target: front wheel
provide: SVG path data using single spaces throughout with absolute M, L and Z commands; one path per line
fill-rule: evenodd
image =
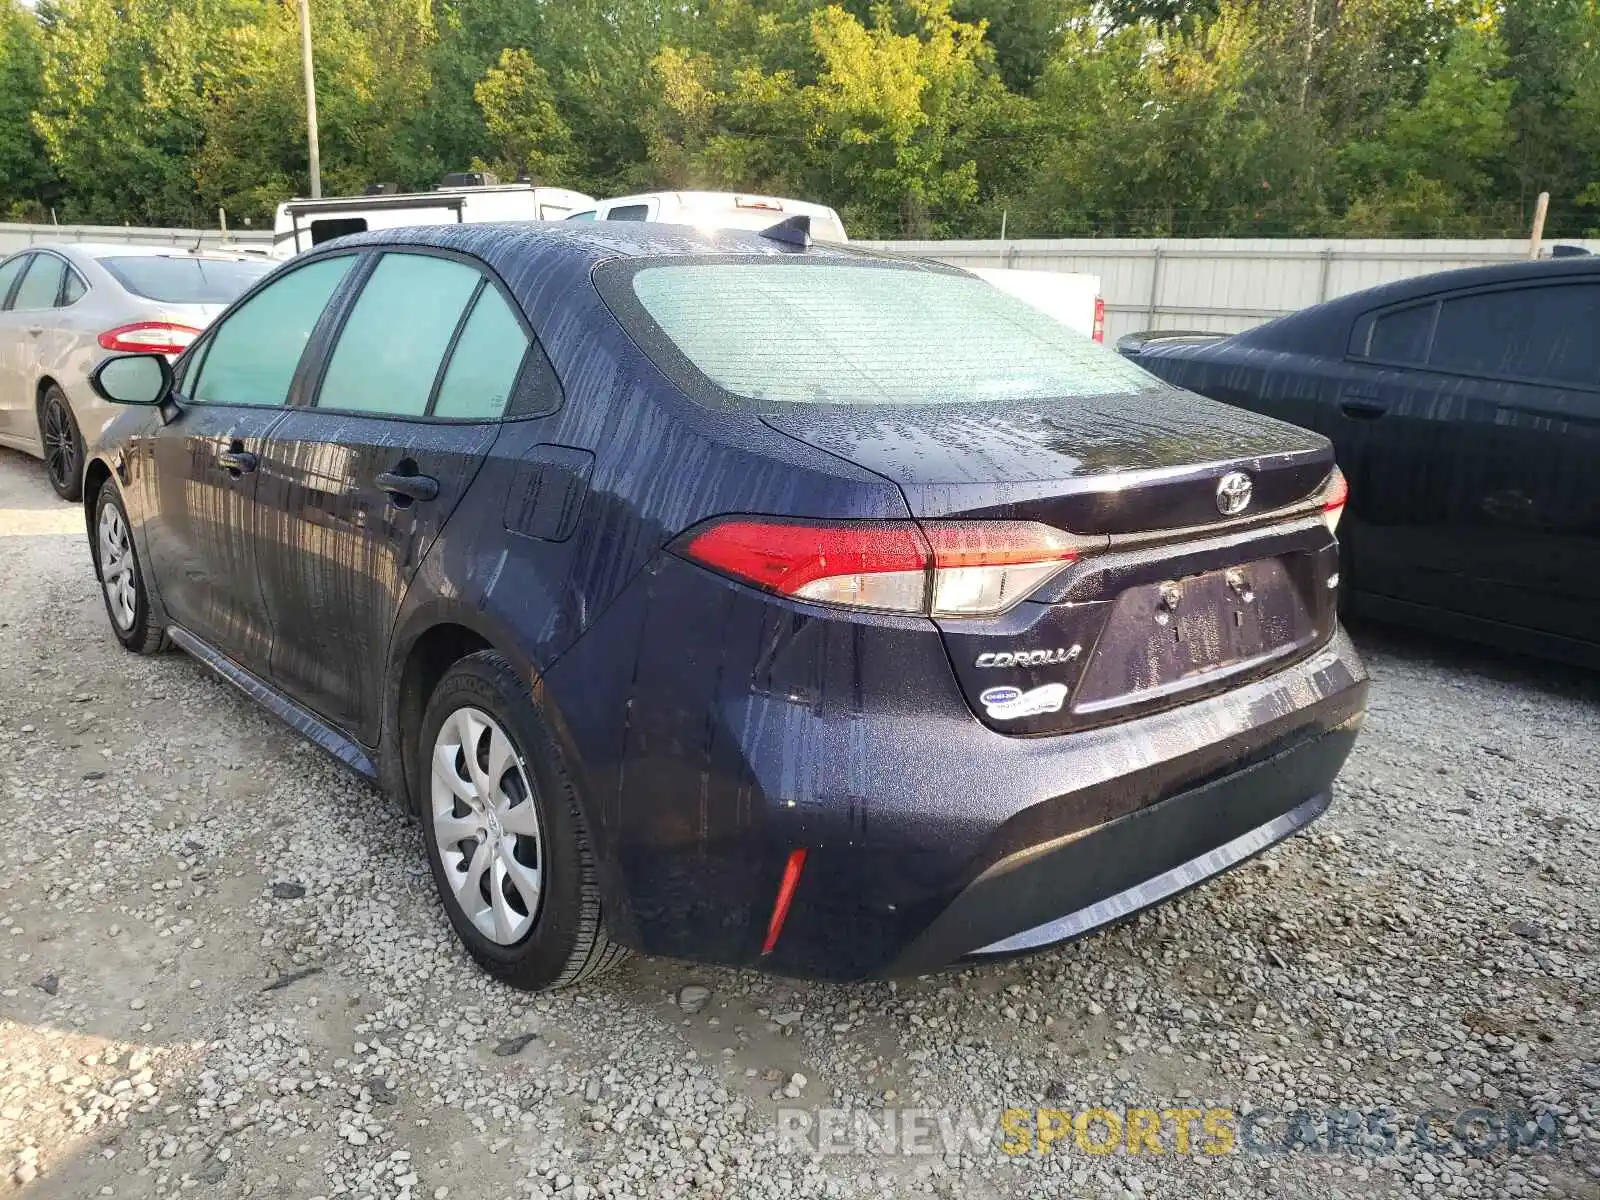
M 165 647 L 165 634 L 153 615 L 126 511 L 115 484 L 107 480 L 96 498 L 95 534 L 91 547 L 97 574 L 101 582 L 103 596 L 114 633 L 125 648 L 140 654 L 155 654 Z
M 81 435 L 65 393 L 53 383 L 46 388 L 39 411 L 41 441 L 51 486 L 62 499 L 75 502 L 81 498 L 84 449 Z
M 528 687 L 501 654 L 485 650 L 462 659 L 446 673 L 430 700 L 415 751 L 414 773 L 430 867 L 449 920 L 471 955 L 491 974 L 523 990 L 544 990 L 583 982 L 626 958 L 626 949 L 608 940 L 602 919 L 600 894 L 587 829 L 574 786 L 555 743 L 535 709 Z

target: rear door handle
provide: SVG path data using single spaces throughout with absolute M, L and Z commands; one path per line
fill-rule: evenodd
M 1390 406 L 1388 401 L 1376 395 L 1355 391 L 1347 391 L 1340 398 L 1340 408 L 1346 415 L 1356 419 L 1374 419 L 1386 415 Z
M 259 465 L 259 459 L 256 454 L 240 449 L 229 449 L 218 454 L 217 461 L 220 466 L 226 469 L 235 477 L 256 471 Z
M 41 336 L 45 329 L 41 326 L 34 326 L 32 327 L 27 327 L 27 332 L 30 336 L 37 337 Z
M 418 474 L 401 474 L 394 472 L 382 472 L 375 477 L 375 484 L 390 495 L 392 501 L 401 506 L 417 501 L 431 501 L 439 495 L 439 483 L 435 478 Z

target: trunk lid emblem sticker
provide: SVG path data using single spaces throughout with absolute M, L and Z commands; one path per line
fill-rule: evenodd
M 1012 686 L 1000 686 L 987 689 L 979 696 L 988 716 L 995 720 L 1011 720 L 1058 711 L 1063 707 L 1068 689 L 1064 684 L 1052 683 L 1025 691 Z

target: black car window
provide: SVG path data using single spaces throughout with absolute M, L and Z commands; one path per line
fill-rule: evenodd
M 1356 345 L 1351 348 L 1357 355 L 1391 363 L 1422 365 L 1426 360 L 1438 304 L 1433 301 L 1425 304 L 1379 314 L 1370 323 L 1364 345 Z M 1358 338 L 1364 323 L 1357 324 Z
M 286 402 L 290 385 L 312 332 L 334 292 L 356 259 L 352 254 L 315 261 L 279 276 L 230 312 L 207 342 L 204 358 L 190 396 L 193 401 L 252 406 L 279 406 Z
M 614 207 L 607 212 L 605 219 L 611 221 L 648 221 L 649 206 L 645 204 L 631 204 Z
M 350 218 L 326 218 L 312 221 L 310 227 L 312 245 L 318 245 L 342 236 L 368 231 L 368 223 L 365 218 L 354 217 Z
M 24 276 L 13 300 L 12 308 L 17 311 L 50 309 L 56 306 L 66 266 L 64 261 L 50 254 L 40 253 L 32 256 L 33 260 Z
M 30 255 L 20 255 L 0 265 L 0 309 L 8 308 L 7 299 L 13 285 L 27 265 Z
M 386 252 L 364 286 L 340 332 L 318 392 L 317 407 L 333 410 L 401 416 L 424 416 L 441 365 L 461 318 L 484 277 L 476 269 L 452 259 L 427 255 Z
M 1427 365 L 1441 371 L 1484 377 L 1497 377 L 1562 384 L 1600 385 L 1600 358 L 1595 335 L 1600 329 L 1600 284 L 1581 283 L 1518 288 L 1460 296 L 1444 300 Z
M 489 420 L 502 416 L 530 341 L 519 320 L 497 288 L 486 286 L 481 292 L 452 351 L 431 412 L 438 417 Z

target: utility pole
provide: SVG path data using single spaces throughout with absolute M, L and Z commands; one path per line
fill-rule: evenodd
M 1549 202 L 1549 192 L 1541 192 L 1537 199 L 1530 239 L 1528 258 L 1533 261 L 1538 258 L 1542 249 L 1543 232 L 1547 217 Z
M 320 160 L 315 84 L 314 77 L 309 0 L 298 0 L 307 113 L 310 186 L 311 198 L 321 197 Z

